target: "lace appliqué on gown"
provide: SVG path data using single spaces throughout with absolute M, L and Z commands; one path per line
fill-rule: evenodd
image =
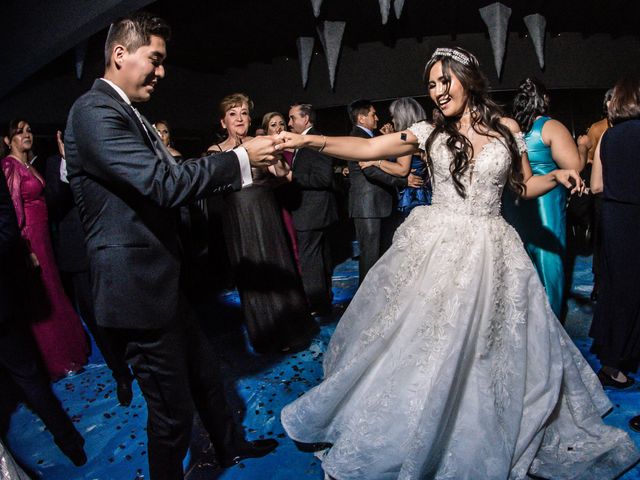
M 464 198 L 457 193 L 449 172 L 451 156 L 441 134 L 432 143 L 433 183 L 432 206 L 417 206 L 397 231 L 392 246 L 368 274 L 337 327 L 324 358 L 325 381 L 283 409 L 282 422 L 290 437 L 306 443 L 325 442 L 333 445 L 322 457 L 323 470 L 339 480 L 444 479 L 520 479 L 532 474 L 548 479 L 602 479 L 615 477 L 639 458 L 634 445 L 623 431 L 605 425 L 599 417 L 611 408 L 595 375 L 553 315 L 541 283 L 516 231 L 500 217 L 500 200 L 512 161 L 502 139 L 491 139 L 476 156 L 472 174 L 463 179 L 468 195 Z M 433 128 L 424 121 L 409 128 L 419 139 L 422 150 Z M 515 138 L 521 152 L 527 151 L 521 134 Z

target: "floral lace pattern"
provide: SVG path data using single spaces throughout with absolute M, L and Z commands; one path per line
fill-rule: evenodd
M 308 443 L 325 442 L 333 445 L 322 457 L 323 469 L 339 480 L 436 479 L 520 479 L 531 473 L 544 478 L 613 478 L 639 458 L 634 445 L 624 432 L 605 425 L 599 417 L 611 407 L 595 375 L 553 315 L 542 286 L 516 232 L 500 217 L 500 200 L 510 167 L 509 153 L 499 138 L 491 141 L 477 154 L 471 177 L 464 179 L 468 197 L 462 198 L 455 189 L 449 171 L 450 156 L 442 138 L 436 138 L 432 146 L 433 170 L 433 204 L 415 208 L 396 233 L 392 246 L 368 274 L 337 327 L 324 358 L 325 380 L 282 410 L 282 422 L 292 439 Z M 433 127 L 423 122 L 410 127 L 423 147 Z M 521 151 L 526 151 L 520 135 L 516 140 Z

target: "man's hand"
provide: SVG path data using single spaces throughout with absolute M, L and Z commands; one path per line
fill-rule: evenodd
M 59 129 L 56 133 L 56 137 L 58 148 L 59 153 L 62 158 L 65 158 L 65 150 L 64 143 L 62 139 L 62 133 Z
M 424 181 L 421 177 L 414 174 L 415 170 L 412 170 L 412 173 L 409 174 L 407 178 L 408 184 L 409 187 L 414 188 L 420 188 L 424 186 Z
M 274 136 L 257 136 L 248 141 L 243 143 L 242 146 L 246 149 L 250 162 L 253 167 L 260 167 L 274 165 L 278 159 L 276 155 L 276 144 L 282 143 L 282 140 L 278 139 Z

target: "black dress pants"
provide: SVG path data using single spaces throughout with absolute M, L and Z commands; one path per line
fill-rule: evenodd
M 235 442 L 244 437 L 241 430 L 236 426 L 226 400 L 219 370 L 218 360 L 213 353 L 211 346 L 197 321 L 190 314 L 185 314 L 174 323 L 163 329 L 145 330 L 104 328 L 109 343 L 122 345 L 126 361 L 130 364 L 147 403 L 148 411 L 147 427 L 150 475 L 151 480 L 183 480 L 182 462 L 189 445 L 194 412 L 196 408 L 216 452 L 232 451 Z
M 52 390 L 48 375 L 43 365 L 36 346 L 30 332 L 26 326 L 9 323 L 0 325 L 0 365 L 6 369 L 14 381 L 23 392 L 28 404 L 41 419 L 54 438 L 55 443 L 63 449 L 71 449 L 83 440 Z
M 79 314 L 94 338 L 96 344 L 100 350 L 107 366 L 111 371 L 114 378 L 117 382 L 127 383 L 131 381 L 132 375 L 130 370 L 124 359 L 124 351 L 117 345 L 110 345 L 105 341 L 103 331 L 97 324 L 95 317 L 93 299 L 91 289 L 91 279 L 89 271 L 80 271 L 78 272 L 64 272 L 63 275 L 71 282 L 72 294 L 70 297 L 74 301 Z
M 328 235 L 328 228 L 315 230 L 296 230 L 298 242 L 301 276 L 305 293 L 309 302 L 311 311 L 323 315 L 331 312 L 332 290 L 332 263 Z
M 382 235 L 382 218 L 353 218 L 356 234 L 356 238 L 358 242 L 360 250 L 359 261 L 359 282 L 362 283 L 366 275 L 370 269 L 377 261 L 380 257 L 382 253 L 381 237 Z

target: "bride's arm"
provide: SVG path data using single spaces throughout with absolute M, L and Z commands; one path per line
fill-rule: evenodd
M 380 136 L 369 139 L 354 137 L 332 137 L 321 135 L 300 135 L 290 132 L 282 132 L 277 137 L 285 142 L 276 146 L 277 149 L 310 147 L 321 151 L 325 154 L 337 158 L 356 161 L 377 160 L 381 158 L 400 157 L 418 152 L 418 138 L 409 130 Z
M 571 169 L 558 169 L 544 175 L 533 175 L 527 153 L 525 152 L 521 156 L 523 180 L 525 190 L 521 197 L 526 199 L 530 199 L 538 197 L 550 191 L 559 184 L 563 185 L 573 193 L 581 193 L 584 189 L 584 185 L 578 171 Z M 516 121 L 508 118 L 504 118 L 500 121 L 511 130 L 514 135 L 521 134 L 520 129 Z

